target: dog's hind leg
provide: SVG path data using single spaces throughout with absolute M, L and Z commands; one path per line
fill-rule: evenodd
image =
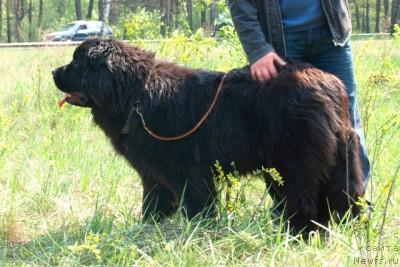
M 319 211 L 318 202 L 321 191 L 321 186 L 329 180 L 330 173 L 335 163 L 335 156 L 337 148 L 337 143 L 335 134 L 331 127 L 329 113 L 322 104 L 318 104 L 313 98 L 305 94 L 301 96 L 310 98 L 292 100 L 285 111 L 282 115 L 282 125 L 279 134 L 279 138 L 274 147 L 274 154 L 272 167 L 275 167 L 283 178 L 283 186 L 280 190 L 280 194 L 286 198 L 286 207 L 285 212 L 286 218 L 290 219 L 291 225 L 296 232 L 306 227 L 307 231 L 318 227 L 311 220 L 318 221 L 319 215 Z
M 316 225 L 312 223 L 312 220 L 317 221 L 318 219 L 318 211 L 317 200 L 319 185 L 316 181 L 312 181 L 307 171 L 304 172 L 304 168 L 296 164 L 291 164 L 287 163 L 284 167 L 277 166 L 277 168 L 284 181 L 284 186 L 274 186 L 276 193 L 284 200 L 281 204 L 284 208 L 284 217 L 289 221 L 289 225 L 294 232 L 297 233 L 303 230 L 308 231 L 315 229 Z
M 211 171 L 209 175 L 205 175 L 206 172 L 202 172 L 198 169 L 196 169 L 196 173 L 187 173 L 183 172 L 178 174 L 174 171 L 167 173 L 164 179 L 160 179 L 159 181 L 168 181 L 167 187 L 160 183 L 150 179 L 142 179 L 143 187 L 143 204 L 142 211 L 144 218 L 154 217 L 161 218 L 169 216 L 181 207 L 184 214 L 189 220 L 200 214 L 204 217 L 210 217 L 216 215 L 216 205 L 215 207 L 216 191 L 214 182 Z
M 348 130 L 346 136 L 346 137 L 339 139 L 339 141 L 336 164 L 331 175 L 332 184 L 327 187 L 327 202 L 331 210 L 337 212 L 338 216 L 341 217 L 351 208 L 351 214 L 353 218 L 359 213 L 360 208 L 355 202 L 364 195 L 364 189 L 362 179 L 361 163 L 358 152 L 359 150 L 359 138 L 353 130 Z

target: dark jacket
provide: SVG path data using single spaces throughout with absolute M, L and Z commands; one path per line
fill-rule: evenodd
M 279 0 L 229 0 L 229 6 L 235 27 L 250 63 L 253 63 L 268 52 L 275 51 L 282 56 L 286 55 L 282 20 L 280 9 Z M 335 45 L 343 46 L 349 39 L 351 32 L 351 22 L 349 9 L 347 0 L 321 0 L 323 10 L 333 37 L 333 41 Z

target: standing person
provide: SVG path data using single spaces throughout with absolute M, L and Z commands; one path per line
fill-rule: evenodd
M 360 138 L 360 156 L 364 178 L 364 186 L 366 186 L 370 176 L 370 165 L 367 154 L 364 136 L 362 131 L 356 96 L 356 86 L 352 54 L 349 39 L 351 32 L 351 22 L 347 0 L 304 0 L 300 1 L 288 0 L 229 0 L 229 6 L 234 24 L 245 52 L 250 63 L 250 71 L 253 79 L 263 81 L 278 76 L 277 66 L 286 64 L 282 57 L 294 60 L 298 60 L 311 63 L 315 67 L 335 75 L 342 80 L 346 87 L 349 100 L 349 112 L 352 123 Z

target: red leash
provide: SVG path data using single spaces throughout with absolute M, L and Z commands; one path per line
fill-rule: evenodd
M 150 129 L 148 127 L 146 124 L 142 114 L 140 113 L 139 109 L 136 110 L 142 121 L 143 126 L 147 133 L 154 138 L 161 141 L 176 141 L 181 140 L 189 136 L 195 132 L 201 127 L 208 117 L 214 108 L 219 97 L 226 75 L 226 73 L 222 78 L 217 89 L 211 104 L 207 111 L 199 121 L 192 129 L 185 133 L 177 136 L 169 137 L 161 136 L 155 133 Z

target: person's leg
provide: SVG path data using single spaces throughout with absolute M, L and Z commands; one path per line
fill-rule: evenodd
M 284 39 L 285 37 L 286 51 L 286 58 L 290 60 L 299 61 L 305 61 L 306 57 L 307 45 L 307 31 L 301 31 L 297 32 L 285 32 Z
M 353 126 L 360 137 L 360 155 L 364 177 L 364 186 L 366 186 L 370 177 L 370 164 L 368 158 L 364 135 L 362 128 L 358 107 L 356 93 L 356 85 L 352 53 L 350 43 L 348 43 L 343 47 L 335 46 L 332 41 L 329 30 L 325 27 L 321 27 L 312 32 L 312 36 L 309 37 L 312 44 L 309 50 L 306 60 L 316 67 L 333 74 L 343 81 L 346 87 L 349 100 L 349 111 Z

